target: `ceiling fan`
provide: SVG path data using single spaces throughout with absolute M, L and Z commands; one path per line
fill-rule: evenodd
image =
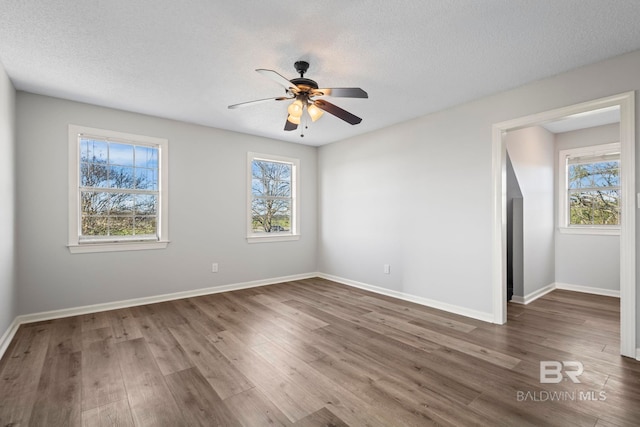
M 314 123 L 325 111 L 339 118 L 352 125 L 359 124 L 363 119 L 323 99 L 314 99 L 318 97 L 326 96 L 354 98 L 368 98 L 367 92 L 360 88 L 319 88 L 316 81 L 303 77 L 309 67 L 309 63 L 305 61 L 297 61 L 294 65 L 300 77 L 289 80 L 275 71 L 267 69 L 256 69 L 257 72 L 271 79 L 285 88 L 286 96 L 256 100 L 227 106 L 231 109 L 267 102 L 294 100 L 288 107 L 288 115 L 284 127 L 284 131 L 294 131 L 301 122 L 305 109 Z

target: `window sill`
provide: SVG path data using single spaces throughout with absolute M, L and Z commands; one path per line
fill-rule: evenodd
M 247 239 L 248 243 L 263 243 L 272 242 L 291 241 L 300 240 L 300 234 L 288 234 L 286 235 L 280 235 L 258 236 L 248 236 Z
M 560 227 L 558 231 L 562 234 L 590 235 L 620 235 L 620 227 L 607 228 L 609 227 Z
M 151 242 L 125 242 L 103 243 L 94 243 L 72 244 L 68 245 L 68 248 L 71 254 L 80 253 L 111 252 L 126 251 L 146 250 L 165 249 L 170 241 L 153 241 Z

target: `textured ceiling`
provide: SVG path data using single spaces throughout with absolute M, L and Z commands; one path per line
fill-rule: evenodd
M 640 2 L 636 0 L 485 0 L 315 1 L 109 0 L 0 0 L 0 58 L 16 89 L 310 145 L 320 145 L 367 132 L 640 48 Z M 307 128 L 303 139 L 298 132 L 283 132 L 286 103 L 267 103 L 236 110 L 226 109 L 229 104 L 283 95 L 282 87 L 254 71 L 257 67 L 272 69 L 289 78 L 297 77 L 292 63 L 303 58 L 312 64 L 306 76 L 317 81 L 321 87 L 361 87 L 369 93 L 369 99 L 331 98 L 332 102 L 363 118 L 362 124 L 353 126 L 327 114 Z

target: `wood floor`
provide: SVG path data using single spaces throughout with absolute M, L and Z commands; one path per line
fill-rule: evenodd
M 619 299 L 557 290 L 527 306 L 509 305 L 509 322 L 503 326 L 493 325 L 318 279 L 313 279 L 35 323 L 21 326 L 0 363 L 0 426 L 274 426 L 388 426 L 477 425 L 640 426 L 640 362 L 619 356 Z M 540 383 L 540 361 L 580 361 L 585 367 L 579 383 L 566 379 L 559 383 Z

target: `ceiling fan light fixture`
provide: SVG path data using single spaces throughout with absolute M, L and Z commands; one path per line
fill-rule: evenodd
M 302 115 L 303 111 L 303 106 L 302 102 L 298 99 L 296 99 L 293 103 L 289 105 L 288 110 L 289 115 L 295 117 L 299 119 Z
M 321 109 L 317 107 L 313 104 L 308 104 L 307 109 L 308 113 L 312 120 L 314 122 L 321 117 L 324 113 Z
M 301 77 L 290 80 L 273 70 L 265 69 L 256 69 L 256 71 L 284 87 L 286 96 L 256 100 L 227 106 L 231 109 L 264 102 L 293 100 L 287 107 L 288 114 L 284 127 L 284 131 L 293 131 L 303 122 L 306 129 L 308 124 L 308 119 L 303 117 L 306 109 L 310 119 L 315 123 L 325 112 L 351 125 L 359 124 L 363 119 L 323 99 L 314 99 L 318 97 L 368 98 L 368 94 L 362 88 L 352 87 L 330 88 L 325 87 L 321 88 L 315 81 L 304 77 L 309 65 L 307 61 L 297 61 L 294 65 Z M 305 135 L 301 133 L 301 137 Z
M 298 125 L 300 124 L 301 116 L 294 116 L 290 114 L 287 119 L 289 122 L 294 124 Z

